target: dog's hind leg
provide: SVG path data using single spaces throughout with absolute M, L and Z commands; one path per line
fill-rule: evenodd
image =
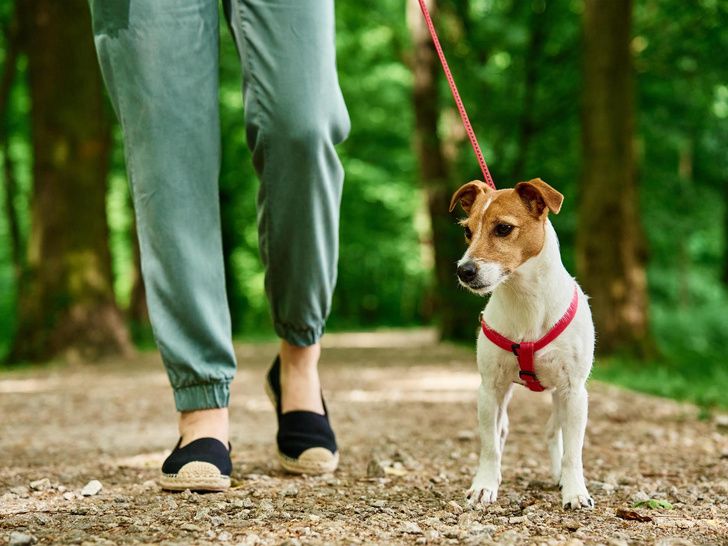
M 562 503 L 565 508 L 593 507 L 593 501 L 589 495 L 584 482 L 582 459 L 582 451 L 588 411 L 588 397 L 586 389 L 583 385 L 573 386 L 563 391 L 555 393 L 555 397 L 560 398 L 558 402 L 562 426 L 564 449 L 561 475 L 562 497 Z
M 563 450 L 560 400 L 555 391 L 552 391 L 552 413 L 548 421 L 547 428 L 547 441 L 551 464 L 551 475 L 553 480 L 556 485 L 560 485 L 562 459 L 564 451 Z

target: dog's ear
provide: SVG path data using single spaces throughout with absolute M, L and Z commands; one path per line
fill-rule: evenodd
M 470 213 L 471 207 L 479 194 L 481 193 L 485 194 L 492 190 L 488 185 L 481 181 L 472 181 L 459 188 L 452 197 L 450 204 L 449 211 L 452 212 L 459 200 L 462 207 L 468 215 Z
M 564 198 L 563 195 L 541 180 L 537 178 L 526 182 L 522 182 L 516 185 L 515 190 L 528 208 L 538 216 L 541 216 L 546 208 L 555 214 L 559 213 Z

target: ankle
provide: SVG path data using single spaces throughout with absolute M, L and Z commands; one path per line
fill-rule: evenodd
M 295 374 L 317 372 L 321 349 L 318 343 L 308 346 L 294 346 L 282 339 L 279 355 L 280 356 L 281 368 L 284 373 L 291 372 Z
M 229 427 L 228 408 L 213 408 L 183 412 L 180 413 L 179 424 L 179 430 L 182 441 L 181 446 L 186 445 L 197 439 L 209 437 L 217 439 L 227 446 L 229 439 Z

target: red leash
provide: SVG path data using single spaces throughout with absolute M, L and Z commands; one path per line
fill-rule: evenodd
M 537 378 L 534 367 L 534 352 L 540 350 L 553 341 L 562 333 L 571 322 L 576 314 L 578 307 L 578 290 L 576 285 L 570 306 L 562 317 L 546 335 L 536 342 L 513 342 L 490 328 L 482 317 L 481 320 L 483 332 L 490 341 L 502 349 L 513 353 L 517 358 L 519 365 L 519 378 L 525 381 L 527 387 L 531 390 L 537 392 L 545 390 Z
M 487 184 L 495 191 L 496 188 L 489 171 L 485 160 L 483 156 L 471 125 L 453 78 L 448 65 L 436 33 L 433 23 L 426 5 L 425 0 L 418 0 L 424 16 L 431 36 L 450 87 L 473 148 Z

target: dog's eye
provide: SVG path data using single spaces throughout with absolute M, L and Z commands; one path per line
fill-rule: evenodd
M 466 239 L 468 239 L 468 240 L 472 238 L 472 233 L 469 227 L 465 226 L 464 229 Z
M 495 233 L 497 236 L 504 237 L 510 234 L 513 229 L 514 226 L 507 224 L 498 224 L 495 229 Z

